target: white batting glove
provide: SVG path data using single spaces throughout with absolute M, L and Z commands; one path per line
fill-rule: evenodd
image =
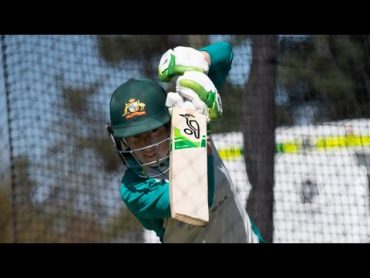
M 204 111 L 200 112 L 206 115 L 209 121 L 216 119 L 220 119 L 222 115 L 222 104 L 220 95 L 218 93 L 216 88 L 210 78 L 205 74 L 200 72 L 192 71 L 188 71 L 178 78 L 176 84 L 176 91 L 183 97 L 191 101 L 198 111 Z
M 184 100 L 182 96 L 175 92 L 168 92 L 167 95 L 165 104 L 168 108 L 169 109 L 169 113 L 172 117 L 172 113 L 173 107 L 182 107 L 184 104 Z
M 178 46 L 165 52 L 162 56 L 158 68 L 158 73 L 160 81 L 170 81 L 171 78 L 175 76 L 180 75 L 187 71 L 197 71 L 208 74 L 209 66 L 202 52 L 193 48 L 189 47 Z
M 203 114 L 208 115 L 207 113 L 208 113 L 206 105 L 202 102 L 196 94 L 195 93 L 195 98 L 192 100 L 187 99 L 180 95 L 179 93 L 175 92 L 171 92 L 167 93 L 166 101 L 165 105 L 169 108 L 169 112 L 172 117 L 172 113 L 173 107 L 183 107 L 195 110 Z

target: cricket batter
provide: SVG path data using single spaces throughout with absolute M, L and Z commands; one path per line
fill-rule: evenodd
M 225 166 L 219 156 L 211 139 L 210 127 L 212 122 L 222 117 L 222 105 L 218 91 L 225 80 L 232 64 L 233 56 L 231 45 L 226 42 L 218 42 L 204 47 L 199 50 L 181 46 L 169 50 L 162 55 L 158 68 L 159 79 L 165 83 L 177 77 L 176 86 L 176 92 L 167 93 L 159 83 L 148 79 L 131 79 L 121 85 L 113 92 L 110 103 L 110 117 L 111 123 L 107 127 L 115 147 L 125 166 L 125 171 L 120 188 L 120 196 L 129 209 L 138 219 L 146 229 L 154 230 L 162 243 L 253 243 L 264 242 L 257 228 L 251 222 L 245 210 L 238 201 L 236 190 Z M 208 132 L 208 191 L 209 223 L 204 227 L 193 226 L 171 218 L 168 172 L 169 174 L 169 139 L 171 112 L 173 106 L 182 106 L 191 107 L 206 115 L 209 123 Z M 206 98 L 207 104 L 201 100 Z

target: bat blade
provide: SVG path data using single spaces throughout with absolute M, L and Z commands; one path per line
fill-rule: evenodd
M 170 184 L 170 197 L 171 217 L 186 223 L 197 226 L 205 226 L 208 222 L 209 218 L 208 201 L 208 187 L 207 164 L 207 123 L 206 116 L 196 111 L 185 108 L 174 107 L 172 112 L 171 131 L 171 145 L 169 178 Z

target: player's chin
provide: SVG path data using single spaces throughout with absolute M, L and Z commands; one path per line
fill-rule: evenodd
M 165 156 L 160 158 L 159 159 L 158 161 L 157 157 L 152 158 L 144 159 L 144 163 L 148 166 L 151 167 L 155 167 L 159 166 L 164 162 L 166 161 Z
M 148 166 L 152 166 L 157 163 L 158 163 L 157 157 L 155 156 L 153 157 L 142 157 L 140 160 L 140 162 Z
M 157 156 L 155 155 L 151 155 L 153 156 L 144 156 L 141 161 L 143 161 L 145 163 L 149 163 L 153 162 L 153 163 L 157 161 Z

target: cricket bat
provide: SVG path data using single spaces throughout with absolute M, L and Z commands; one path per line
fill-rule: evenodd
M 185 223 L 197 226 L 205 226 L 208 222 L 209 218 L 208 199 L 207 151 L 207 121 L 206 116 L 192 109 L 182 107 L 174 107 L 172 113 L 171 130 L 169 182 L 170 184 L 170 199 L 171 217 Z

